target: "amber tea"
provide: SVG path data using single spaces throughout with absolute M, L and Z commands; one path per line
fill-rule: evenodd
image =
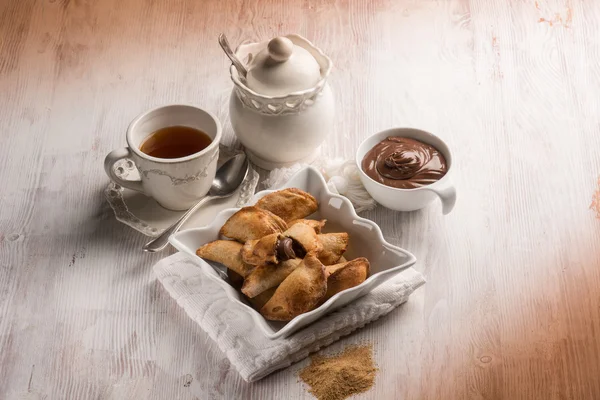
M 140 150 L 144 153 L 152 157 L 169 159 L 185 157 L 201 151 L 210 145 L 212 141 L 210 137 L 205 133 L 197 129 L 184 126 L 173 126 L 160 129 L 154 132 L 145 139 L 140 146 Z

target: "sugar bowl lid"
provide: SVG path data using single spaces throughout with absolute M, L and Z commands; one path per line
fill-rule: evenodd
M 258 93 L 269 96 L 280 96 L 312 88 L 321 80 L 320 65 L 310 52 L 304 48 L 294 44 L 289 38 L 281 36 L 269 41 L 267 47 L 260 51 L 250 62 L 246 79 L 247 86 Z

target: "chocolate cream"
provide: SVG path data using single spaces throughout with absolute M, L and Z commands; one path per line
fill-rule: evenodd
M 297 257 L 296 256 L 293 246 L 293 240 L 287 237 L 283 237 L 277 241 L 276 246 L 276 251 L 278 260 L 283 261 L 290 259 Z
M 376 145 L 365 155 L 362 161 L 362 170 L 370 177 L 381 184 L 395 188 L 412 189 L 431 184 L 441 179 L 447 173 L 447 164 L 443 155 L 435 148 L 425 143 L 413 139 L 401 137 L 388 137 Z

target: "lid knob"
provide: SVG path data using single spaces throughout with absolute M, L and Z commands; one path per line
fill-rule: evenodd
M 307 90 L 315 86 L 321 79 L 320 65 L 309 50 L 310 46 L 303 47 L 296 42 L 293 37 L 277 37 L 261 44 L 261 49 L 252 59 L 249 64 L 246 83 L 249 88 L 263 95 L 270 96 L 282 96 L 299 91 Z
M 276 37 L 269 41 L 268 45 L 268 49 L 269 57 L 273 60 L 277 62 L 283 62 L 288 60 L 292 54 L 294 47 L 294 45 L 292 41 L 286 37 Z

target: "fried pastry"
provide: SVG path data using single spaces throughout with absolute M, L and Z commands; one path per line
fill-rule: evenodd
M 287 222 L 304 218 L 317 211 L 318 207 L 318 203 L 312 195 L 297 188 L 287 188 L 289 189 L 280 190 L 269 194 L 260 199 L 256 204 L 257 207 L 270 211 Z
M 349 239 L 348 233 L 342 232 L 340 233 L 330 233 L 317 235 L 317 237 L 322 246 L 322 249 L 318 255 L 319 260 L 325 265 L 331 265 L 339 262 L 340 258 L 347 248 Z
M 313 309 L 327 292 L 327 282 L 324 267 L 317 257 L 315 253 L 308 253 L 300 265 L 278 286 L 273 295 L 265 305 L 261 308 L 260 312 L 267 320 L 288 321 L 303 313 Z
M 358 285 L 365 281 L 368 275 L 370 266 L 369 262 L 366 258 L 362 257 L 345 263 L 341 263 L 329 266 L 325 266 L 325 273 L 327 277 L 327 290 L 325 295 L 320 302 L 321 304 L 339 292 Z
M 279 241 L 279 233 L 274 233 L 257 240 L 248 240 L 243 246 L 241 250 L 241 255 L 244 262 L 254 265 L 260 265 L 269 263 L 274 264 L 278 262 L 277 252 Z
M 282 282 L 299 266 L 302 261 L 301 259 L 290 259 L 277 264 L 267 264 L 256 267 L 245 279 L 241 291 L 250 298 L 253 298 L 265 291 L 269 289 L 277 286 Z
M 244 262 L 253 265 L 276 264 L 283 261 L 303 256 L 306 252 L 301 245 L 290 238 L 286 237 L 281 234 L 272 234 L 266 236 L 259 240 L 250 240 L 244 244 L 241 251 L 241 255 Z
M 314 229 L 317 234 L 320 234 L 322 229 L 326 223 L 326 219 L 319 220 L 301 219 L 295 219 L 297 220 L 290 221 L 288 224 L 288 228 L 289 228 L 296 224 L 301 223 L 306 224 L 310 226 Z
M 258 240 L 251 240 L 246 242 L 243 246 L 241 252 L 243 261 L 252 265 L 275 264 L 289 259 L 298 258 L 303 258 L 306 253 L 310 251 L 320 251 L 322 246 L 318 239 L 317 235 L 313 228 L 307 224 L 297 224 L 280 234 L 270 234 Z M 329 264 L 334 263 L 337 259 Z
M 225 240 L 217 240 L 212 242 L 208 243 L 197 249 L 196 254 L 200 257 L 212 261 L 220 263 L 243 277 L 245 277 L 254 267 L 243 262 L 240 252 L 243 245 L 235 241 Z
M 250 303 L 254 309 L 259 310 L 264 306 L 273 295 L 276 290 L 277 287 L 273 287 L 269 289 L 268 289 L 256 296 L 252 298 L 247 298 Z
M 317 253 L 322 250 L 322 246 L 314 229 L 307 224 L 303 224 L 297 223 L 285 231 L 281 236 L 291 238 L 295 243 L 299 244 L 301 248 L 295 247 L 294 251 L 302 250 L 304 254 L 296 254 L 296 256 L 302 258 L 307 253 L 313 251 Z
M 232 239 L 235 239 L 243 243 L 249 240 L 258 239 L 270 234 L 282 232 L 287 229 L 287 224 L 280 218 L 274 214 L 266 210 L 253 206 L 242 208 L 229 218 L 220 230 L 220 234 Z

